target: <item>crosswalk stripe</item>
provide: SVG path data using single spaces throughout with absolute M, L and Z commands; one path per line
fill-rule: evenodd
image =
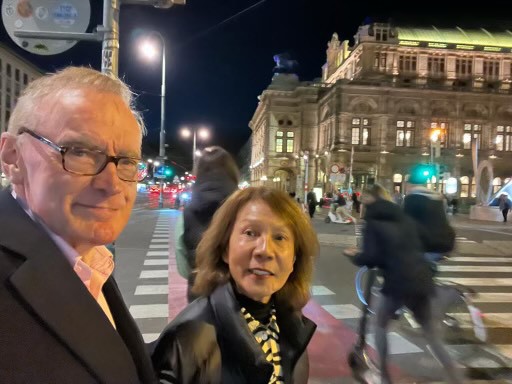
M 472 298 L 473 302 L 478 303 L 501 303 L 508 302 L 512 303 L 512 293 L 479 293 L 474 297 Z
M 146 255 L 147 256 L 149 257 L 154 256 L 169 256 L 169 251 L 148 251 Z
M 150 244 L 149 247 L 151 249 L 167 249 L 169 248 L 169 244 Z
M 169 292 L 169 289 L 168 284 L 164 284 L 160 285 L 140 285 L 136 287 L 135 294 L 136 296 L 141 295 L 161 295 L 165 294 L 166 296 Z
M 151 243 L 166 243 L 170 240 L 167 238 L 152 238 L 151 241 Z
M 486 328 L 512 328 L 512 317 L 507 313 L 484 313 L 483 316 L 484 324 Z M 471 321 L 471 316 L 467 313 L 449 313 L 449 315 L 453 317 L 459 321 L 462 328 L 473 328 L 473 324 Z
M 168 317 L 169 308 L 167 304 L 148 304 L 146 305 L 134 305 L 130 306 L 129 310 L 131 314 L 134 319 L 160 318 L 164 318 Z
M 451 282 L 465 286 L 498 286 L 505 287 L 503 286 L 512 287 L 512 278 L 466 278 L 444 277 L 438 277 L 438 279 L 442 281 Z
M 441 272 L 471 272 L 494 273 L 512 273 L 512 266 L 476 266 L 454 265 L 440 265 L 437 269 Z
M 466 257 L 462 256 L 458 257 L 457 256 L 455 257 L 450 257 L 449 256 L 448 261 L 453 262 L 464 262 L 485 263 L 512 263 L 512 257 Z
M 168 278 L 168 270 L 150 270 L 148 271 L 141 271 L 139 278 L 142 279 L 162 278 Z
M 145 260 L 144 263 L 145 266 L 165 265 L 167 265 L 169 264 L 169 259 L 152 259 L 148 260 Z
M 159 337 L 159 333 L 146 333 L 142 334 L 145 343 L 150 343 L 154 341 Z

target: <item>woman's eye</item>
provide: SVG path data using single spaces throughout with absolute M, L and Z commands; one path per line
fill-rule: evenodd
M 284 235 L 276 235 L 275 238 L 276 240 L 281 241 L 286 240 L 286 236 Z
M 251 236 L 251 237 L 255 235 L 255 232 L 251 230 L 245 230 L 244 233 L 245 235 L 250 236 Z

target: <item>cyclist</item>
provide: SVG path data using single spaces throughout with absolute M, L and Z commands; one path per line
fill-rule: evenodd
M 439 193 L 430 190 L 425 187 L 428 176 L 424 176 L 420 169 L 413 168 L 407 186 L 407 194 L 404 199 L 403 208 L 405 213 L 413 219 L 416 223 L 425 254 L 426 259 L 431 262 L 434 270 L 437 262 L 443 258 L 443 254 L 452 251 L 455 245 L 455 232 L 449 223 L 446 213 L 443 196 Z
M 365 219 L 366 223 L 363 233 L 363 247 L 361 252 L 355 253 L 349 251 L 345 253 L 349 256 L 353 256 L 353 262 L 358 265 L 364 265 L 381 270 L 384 280 L 382 291 L 382 298 L 378 305 L 375 334 L 376 347 L 380 357 L 381 383 L 390 384 L 391 380 L 387 366 L 387 329 L 389 322 L 394 316 L 397 310 L 404 306 L 408 307 L 412 312 L 416 320 L 422 327 L 424 334 L 435 356 L 444 366 L 448 383 L 458 384 L 463 382 L 458 373 L 453 362 L 442 344 L 432 317 L 431 304 L 431 299 L 434 293 L 433 273 L 423 255 L 421 243 L 414 222 L 402 212 L 399 206 L 392 202 L 390 194 L 380 185 L 376 184 L 363 194 L 363 203 L 366 207 Z

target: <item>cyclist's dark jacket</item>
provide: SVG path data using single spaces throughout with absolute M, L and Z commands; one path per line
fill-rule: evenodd
M 389 296 L 401 299 L 427 296 L 434 293 L 434 285 L 432 279 L 433 273 L 423 255 L 421 244 L 414 221 L 404 214 L 398 205 L 386 200 L 379 199 L 375 203 L 367 205 L 365 217 L 366 225 L 363 234 L 363 251 L 355 257 L 354 262 L 358 265 L 365 265 L 371 268 L 376 267 L 383 271 L 384 282 L 382 293 Z
M 416 221 L 421 241 L 425 252 L 435 252 L 442 253 L 452 251 L 455 245 L 455 232 L 449 223 L 445 211 L 444 202 L 442 197 L 439 193 L 433 192 L 423 187 L 418 186 L 414 188 L 405 197 L 403 206 L 404 212 Z

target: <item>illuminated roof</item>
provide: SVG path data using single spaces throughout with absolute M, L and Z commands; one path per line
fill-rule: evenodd
M 450 29 L 437 28 L 433 26 L 430 28 L 410 28 L 396 27 L 399 40 L 419 41 L 454 44 L 489 46 L 512 48 L 512 32 L 508 30 L 501 32 L 490 32 L 482 28 L 480 29 L 464 30 L 458 27 Z

